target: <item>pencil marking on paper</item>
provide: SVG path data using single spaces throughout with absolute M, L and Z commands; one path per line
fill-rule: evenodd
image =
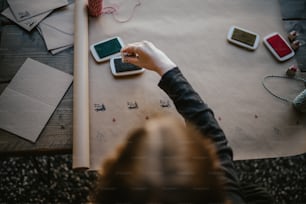
M 129 109 L 138 109 L 138 105 L 136 101 L 134 102 L 127 102 L 128 108 Z
M 106 108 L 104 104 L 94 104 L 94 108 L 96 112 L 106 111 Z
M 160 100 L 160 106 L 163 108 L 167 108 L 171 107 L 169 100 Z

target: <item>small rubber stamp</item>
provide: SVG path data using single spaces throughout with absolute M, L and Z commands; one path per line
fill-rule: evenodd
M 291 45 L 292 49 L 296 51 L 297 50 L 298 50 L 301 44 L 299 40 L 296 40 L 292 42 Z
M 293 30 L 288 34 L 288 38 L 290 42 L 294 41 L 296 38 L 298 34 L 297 33 L 295 30 Z
M 294 77 L 297 71 L 297 67 L 295 65 L 291 65 L 287 70 L 286 73 L 288 77 Z
M 138 105 L 136 101 L 134 102 L 127 102 L 128 108 L 129 109 L 138 109 Z

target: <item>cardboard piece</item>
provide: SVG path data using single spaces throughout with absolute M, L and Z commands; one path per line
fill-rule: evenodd
M 55 54 L 63 50 L 73 46 L 74 30 L 74 22 L 73 24 L 74 16 L 74 3 L 68 6 L 64 7 L 55 11 L 48 17 L 41 22 L 38 27 L 39 32 L 42 34 L 48 50 Z
M 11 11 L 9 7 L 2 12 L 2 16 L 3 15 L 17 24 L 23 28 L 28 31 L 30 31 L 38 25 L 40 21 L 41 21 L 53 11 L 48 11 L 46 12 L 33 17 L 32 18 L 21 21 L 18 22 Z
M 28 58 L 16 74 L 10 83 L 3 92 L 0 97 L 0 128 L 4 129 L 32 142 L 35 142 L 47 122 L 72 82 L 72 75 L 63 72 L 41 63 L 32 59 Z

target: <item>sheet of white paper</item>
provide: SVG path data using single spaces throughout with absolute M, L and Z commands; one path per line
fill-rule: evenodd
M 28 58 L 14 77 L 11 82 L 0 96 L 0 128 L 9 131 L 30 141 L 35 142 L 53 112 L 69 87 L 72 81 L 72 76 L 49 66 Z
M 12 12 L 14 15 L 17 21 L 21 21 L 27 19 L 28 19 L 42 13 L 64 6 L 68 4 L 68 1 L 64 0 L 50 0 L 46 1 L 36 0 L 7 0 Z
M 39 24 L 38 28 L 44 39 L 48 50 L 52 50 L 65 47 L 71 47 L 73 44 L 74 39 L 73 41 L 74 25 L 73 21 L 74 19 L 74 4 L 70 4 L 69 6 L 59 9 L 53 12 L 50 16 L 45 19 Z
M 51 10 L 33 17 L 25 20 L 21 21 L 18 22 L 11 11 L 9 7 L 2 12 L 2 16 L 3 15 L 17 24 L 23 28 L 28 31 L 30 31 L 34 28 L 47 16 L 53 11 Z

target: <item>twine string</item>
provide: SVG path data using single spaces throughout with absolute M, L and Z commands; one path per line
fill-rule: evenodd
M 115 14 L 119 12 L 120 6 L 117 4 L 113 4 L 103 8 L 102 13 L 105 14 L 111 14 L 115 20 L 116 21 L 120 23 L 124 23 L 129 21 L 133 18 L 136 8 L 140 6 L 141 5 L 141 1 L 139 0 L 137 0 L 134 6 L 133 7 L 132 11 L 129 16 L 125 19 L 121 19 Z
M 276 78 L 289 79 L 303 82 L 305 86 L 306 82 L 306 80 L 302 78 L 296 77 L 281 76 L 273 75 L 268 75 L 263 78 L 262 83 L 263 86 L 268 92 L 269 93 L 275 97 L 279 99 L 288 103 L 292 103 L 293 101 L 289 99 L 278 95 L 274 93 L 267 87 L 265 83 L 266 79 L 271 78 Z

